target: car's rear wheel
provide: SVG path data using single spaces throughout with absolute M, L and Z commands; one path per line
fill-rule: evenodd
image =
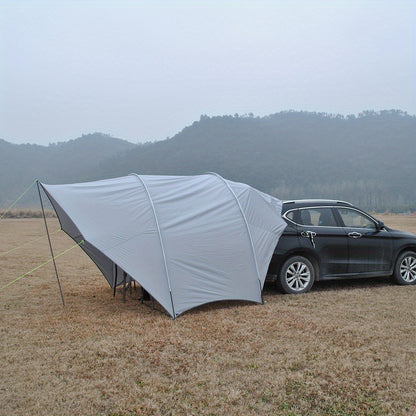
M 304 293 L 310 290 L 315 280 L 315 270 L 313 265 L 306 257 L 300 256 L 293 256 L 284 263 L 280 271 L 277 281 L 279 288 L 284 292 L 290 294 L 297 294 Z
M 397 282 L 402 285 L 412 285 L 416 284 L 416 252 L 408 251 L 401 254 L 398 258 L 396 264 L 394 273 L 394 277 Z

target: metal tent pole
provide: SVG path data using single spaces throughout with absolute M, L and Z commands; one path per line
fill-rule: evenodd
M 261 281 L 259 280 L 260 291 L 261 295 L 261 304 L 264 305 L 264 300 L 263 293 L 261 285 Z
M 123 303 L 127 302 L 126 301 L 126 282 L 127 274 L 124 270 L 123 272 L 123 293 L 122 291 L 123 299 Z
M 168 266 L 166 256 L 164 244 L 158 218 L 153 200 L 151 196 L 148 188 L 146 184 L 140 175 L 133 173 L 129 174 L 135 176 L 139 179 L 139 180 L 144 188 L 149 200 L 152 210 L 157 230 L 162 254 L 163 258 L 164 267 L 168 285 L 171 303 L 172 309 L 172 313 L 171 315 L 175 321 L 177 316 L 175 310 L 175 304 L 174 306 L 172 291 Z
M 57 281 L 63 306 L 65 306 L 64 298 L 63 295 L 60 282 L 56 264 L 53 250 L 52 246 L 49 232 L 45 214 L 43 202 L 40 187 L 38 179 L 37 182 L 36 180 L 39 195 L 42 212 L 44 221 L 44 223 L 47 235 L 51 254 L 55 271 Z
M 229 184 L 228 181 L 218 174 L 213 172 L 208 172 L 207 174 L 215 176 L 223 182 L 233 196 L 242 216 L 245 225 L 251 248 L 252 254 L 254 260 L 256 272 L 259 283 L 259 292 L 262 304 L 264 303 L 263 300 L 262 288 L 259 270 L 256 253 L 254 247 L 253 241 L 249 225 L 245 214 L 239 200 L 237 196 Z
M 113 296 L 114 298 L 116 294 L 117 280 L 118 276 L 117 275 L 118 268 L 117 264 L 113 263 L 114 267 L 113 273 L 114 275 L 114 283 L 113 292 Z

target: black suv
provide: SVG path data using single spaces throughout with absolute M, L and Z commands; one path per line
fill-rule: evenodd
M 309 291 L 315 281 L 361 277 L 393 276 L 400 285 L 416 285 L 416 235 L 409 233 L 390 229 L 367 213 L 346 202 L 329 200 L 299 200 L 283 202 L 282 215 L 288 224 L 277 245 L 269 267 L 268 280 L 275 280 L 281 290 L 287 293 L 303 293 Z

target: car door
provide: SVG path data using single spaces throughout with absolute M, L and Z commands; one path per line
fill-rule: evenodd
M 348 273 L 355 274 L 368 274 L 386 272 L 390 270 L 392 259 L 392 241 L 387 230 L 384 229 L 380 230 L 374 220 L 363 212 L 353 208 L 343 207 L 336 207 L 348 238 L 349 262 Z
M 347 236 L 343 227 L 338 223 L 331 207 L 308 207 L 306 208 L 299 208 L 297 218 L 299 237 L 301 246 L 306 249 L 314 251 L 320 262 L 320 276 L 325 277 L 346 274 L 348 271 L 348 245 Z

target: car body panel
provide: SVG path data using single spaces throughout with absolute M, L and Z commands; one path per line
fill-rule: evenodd
M 348 273 L 356 273 L 379 272 L 386 274 L 392 269 L 392 240 L 390 234 L 385 230 L 376 231 L 372 230 L 363 230 L 352 228 L 346 228 L 347 235 L 353 233 L 361 234 L 360 238 L 348 237 L 349 262 Z
M 399 254 L 406 250 L 416 251 L 416 235 L 391 229 L 383 225 L 376 219 L 369 214 L 353 206 L 348 202 L 332 200 L 299 200 L 283 202 L 282 215 L 288 225 L 279 241 L 271 261 L 267 279 L 276 280 L 282 265 L 289 257 L 296 255 L 304 255 L 312 261 L 316 269 L 316 280 L 323 280 L 362 277 L 391 276 L 393 272 Z M 356 211 L 358 219 L 361 215 L 364 223 L 358 226 L 354 224 L 348 224 L 348 216 L 346 210 Z M 325 226 L 318 222 L 316 215 L 330 210 L 332 214 L 330 222 Z M 309 210 L 312 215 L 311 223 L 305 224 L 305 213 Z
M 299 226 L 298 228 L 300 235 L 300 243 L 301 247 L 314 251 L 320 260 L 320 274 L 322 275 L 343 274 L 348 272 L 348 245 L 347 236 L 344 230 L 339 227 L 327 227 L 309 226 Z

